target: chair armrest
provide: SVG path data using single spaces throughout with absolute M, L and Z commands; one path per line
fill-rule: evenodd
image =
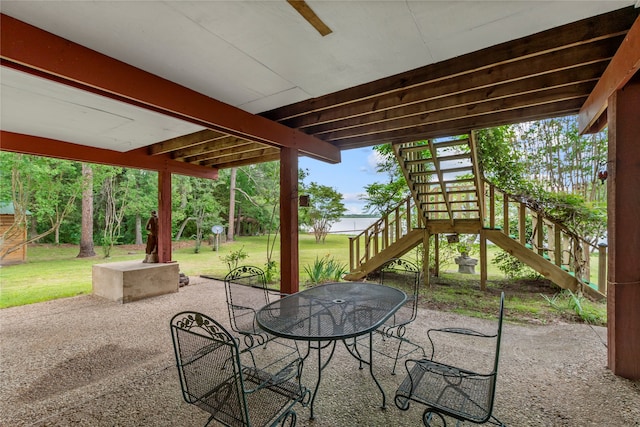
M 496 333 L 491 334 L 487 334 L 477 330 L 467 328 L 449 327 L 444 328 L 432 328 L 427 331 L 427 336 L 430 342 L 431 348 L 431 356 L 429 360 L 433 361 L 435 357 L 436 353 L 436 341 L 433 335 L 439 333 L 448 334 L 456 336 L 464 336 L 485 339 L 485 338 L 490 339 L 498 337 Z
M 296 358 L 285 365 L 275 372 L 270 372 L 265 369 L 259 369 L 256 367 L 251 367 L 247 366 L 243 367 L 243 373 L 246 384 L 255 384 L 255 387 L 245 389 L 245 393 L 250 393 L 255 392 L 263 388 L 276 386 L 290 381 L 295 378 L 300 378 L 300 372 L 302 359 Z
M 235 309 L 245 310 L 249 310 L 255 313 L 256 312 L 255 308 L 251 307 L 249 307 L 237 304 L 230 303 L 229 306 L 233 307 Z

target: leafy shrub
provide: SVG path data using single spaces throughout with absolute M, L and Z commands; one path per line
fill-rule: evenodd
M 248 255 L 244 250 L 244 246 L 239 249 L 239 250 L 231 252 L 223 257 L 220 257 L 227 265 L 230 271 L 238 266 L 239 261 L 246 259 Z
M 544 295 L 541 296 L 548 302 L 550 306 L 559 311 L 563 311 L 567 310 L 573 312 L 586 323 L 591 324 L 606 324 L 606 306 L 602 309 L 598 309 L 598 307 L 583 296 L 574 294 L 571 290 L 564 290 L 551 297 Z
M 265 271 L 264 269 L 266 283 L 274 283 L 276 279 L 278 271 L 277 266 L 277 262 L 272 260 L 265 263 Z
M 333 281 L 340 281 L 343 275 L 348 272 L 346 264 L 342 264 L 333 258 L 329 258 L 329 254 L 324 257 L 318 259 L 317 255 L 313 264 L 305 266 L 304 271 L 308 274 L 311 284 L 318 284 Z
M 539 274 L 513 256 L 504 251 L 500 251 L 494 258 L 492 261 L 505 276 L 510 279 L 531 278 L 535 278 L 539 277 Z

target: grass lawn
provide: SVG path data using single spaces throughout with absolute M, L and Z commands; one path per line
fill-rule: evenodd
M 493 316 L 497 310 L 499 291 L 504 290 L 507 298 L 506 311 L 508 319 L 521 322 L 544 323 L 559 321 L 589 321 L 595 324 L 606 324 L 606 304 L 577 299 L 545 280 L 506 280 L 496 266 L 488 262 L 488 292 L 479 291 L 479 275 L 458 274 L 456 264 L 442 266 L 440 277 L 434 278 L 432 286 L 422 290 L 421 299 L 422 305 L 429 308 L 453 311 L 476 316 Z M 28 249 L 27 263 L 0 267 L 0 308 L 4 308 L 91 293 L 92 265 L 111 262 L 143 260 L 145 256 L 144 245 L 115 247 L 110 258 L 104 259 L 100 247 L 96 247 L 97 256 L 90 258 L 77 259 L 78 245 L 30 245 Z M 239 237 L 236 241 L 218 245 L 220 250 L 214 251 L 210 245 L 202 245 L 200 252 L 195 254 L 193 242 L 174 243 L 173 259 L 179 263 L 181 272 L 189 276 L 208 275 L 222 279 L 230 269 L 223 257 L 241 250 L 249 255 L 239 263 L 264 268 L 267 261 L 267 236 Z M 303 288 L 310 280 L 303 267 L 312 265 L 317 258 L 333 259 L 348 269 L 348 235 L 328 235 L 324 244 L 316 244 L 313 235 L 301 234 L 299 241 L 300 283 Z M 280 264 L 279 239 L 274 248 L 271 258 Z M 493 246 L 488 246 L 490 261 L 498 250 Z

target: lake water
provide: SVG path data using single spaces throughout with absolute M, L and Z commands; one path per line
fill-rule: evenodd
M 354 218 L 340 218 L 340 220 L 332 225 L 329 232 L 332 234 L 347 234 L 354 235 L 358 234 L 363 231 L 380 218 L 378 217 L 358 217 Z

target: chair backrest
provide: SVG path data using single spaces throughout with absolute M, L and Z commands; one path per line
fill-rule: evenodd
M 408 296 L 407 302 L 394 316 L 393 323 L 397 325 L 405 324 L 415 320 L 417 312 L 417 305 L 419 292 L 420 276 L 420 271 L 416 265 L 409 261 L 399 258 L 394 258 L 384 263 L 377 271 L 379 276 L 378 280 L 380 284 L 397 288 L 403 290 Z
M 243 391 L 243 381 L 237 340 L 219 323 L 207 316 L 196 312 L 185 311 L 175 315 L 170 323 L 177 366 L 184 400 L 210 413 L 212 417 L 227 425 L 249 425 L 249 417 L 246 401 Z
M 255 315 L 258 310 L 269 302 L 264 272 L 260 268 L 252 266 L 240 266 L 229 272 L 224 279 L 227 304 L 231 326 L 234 331 L 245 334 L 257 334 L 261 333 L 255 321 Z

